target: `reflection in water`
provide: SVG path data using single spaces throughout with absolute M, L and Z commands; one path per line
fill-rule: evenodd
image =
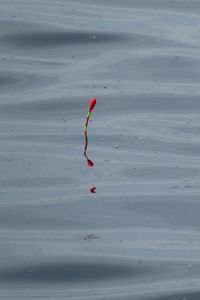
M 85 144 L 84 151 L 84 155 L 87 161 L 88 166 L 90 167 L 94 166 L 94 163 L 88 158 L 87 153 L 88 139 L 87 134 L 88 133 L 84 132 L 85 136 Z
M 88 158 L 87 153 L 88 142 L 87 131 L 88 124 L 91 113 L 91 112 L 93 109 L 96 103 L 96 98 L 92 98 L 90 101 L 89 105 L 89 109 L 86 120 L 84 128 L 84 132 L 83 132 L 85 136 L 85 142 L 84 151 L 84 155 L 87 161 L 88 166 L 90 167 L 94 166 L 94 163 Z M 96 193 L 96 187 L 92 187 L 90 190 L 91 193 Z
M 96 187 L 94 185 L 90 190 L 91 193 L 96 193 Z

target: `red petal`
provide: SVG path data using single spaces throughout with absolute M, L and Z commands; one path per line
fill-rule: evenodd
M 89 107 L 89 111 L 93 111 L 92 110 L 94 107 L 96 103 L 96 98 L 92 98 L 90 101 Z

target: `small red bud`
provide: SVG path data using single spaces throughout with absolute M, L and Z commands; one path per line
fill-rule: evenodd
M 89 111 L 93 111 L 92 110 L 94 107 L 96 103 L 96 98 L 92 98 L 90 101 L 89 107 Z

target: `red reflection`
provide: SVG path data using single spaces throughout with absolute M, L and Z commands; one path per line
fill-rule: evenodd
M 91 188 L 90 191 L 92 193 L 96 193 L 96 187 L 95 186 Z

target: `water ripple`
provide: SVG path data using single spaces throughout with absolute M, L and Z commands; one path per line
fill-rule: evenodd
M 199 222 L 200 160 L 199 125 L 200 103 L 199 17 L 200 5 L 198 1 L 119 0 L 49 1 L 2 0 L 0 14 L 0 89 L 0 159 L 1 163 L 0 184 L 0 240 L 1 244 L 0 295 L 1 299 L 50 299 L 137 300 L 199 299 L 200 249 Z M 97 98 L 97 107 L 92 115 L 88 133 L 89 141 L 89 152 L 95 164 L 95 168 L 88 168 L 83 156 L 84 141 L 82 133 L 89 100 L 92 96 Z M 89 192 L 92 185 L 96 186 L 96 195 Z

